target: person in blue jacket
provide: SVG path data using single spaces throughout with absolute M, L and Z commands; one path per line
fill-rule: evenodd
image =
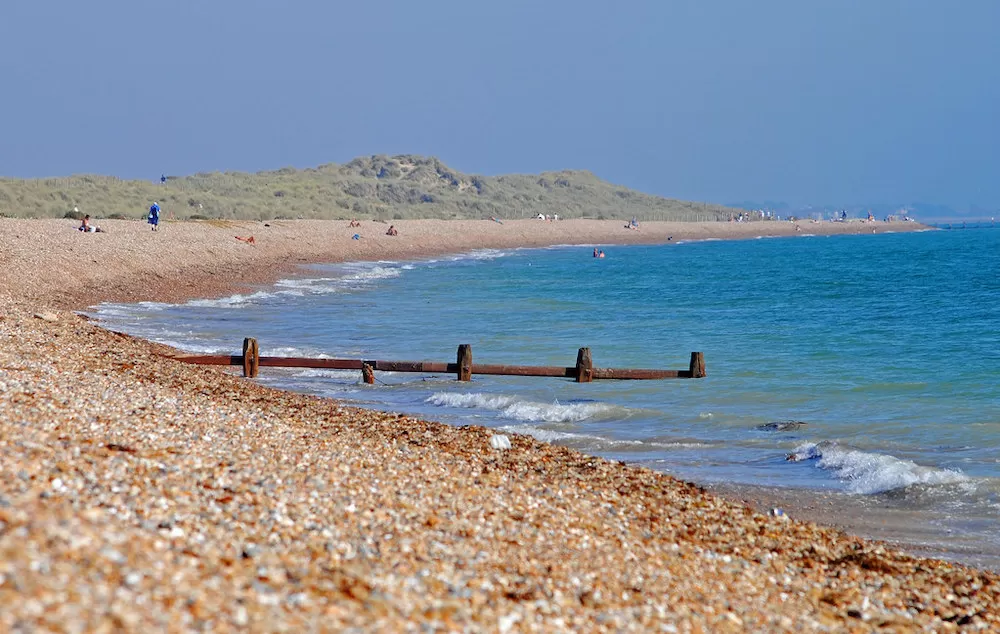
M 159 220 L 160 208 L 158 202 L 154 202 L 149 209 L 148 222 L 152 226 L 151 229 L 156 232 L 158 226 Z

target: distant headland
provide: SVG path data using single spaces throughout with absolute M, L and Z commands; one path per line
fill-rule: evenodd
M 341 164 L 331 163 L 308 169 L 285 168 L 257 173 L 217 172 L 180 176 L 165 175 L 155 181 L 125 180 L 112 176 L 90 175 L 33 179 L 0 178 L 0 216 L 23 218 L 60 218 L 83 212 L 102 218 L 141 218 L 154 200 L 159 202 L 166 219 L 223 219 L 246 220 L 296 219 L 358 219 L 391 220 L 426 218 L 446 219 L 521 218 L 557 214 L 562 218 L 608 219 L 634 216 L 646 221 L 725 221 L 742 211 L 721 205 L 677 200 L 646 194 L 604 181 L 588 171 L 575 170 L 494 176 L 469 175 L 452 169 L 436 158 L 411 155 L 372 155 Z

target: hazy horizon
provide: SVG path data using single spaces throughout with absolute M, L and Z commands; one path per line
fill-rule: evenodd
M 1000 105 L 1000 45 L 994 36 L 1000 4 L 979 0 L 954 5 L 904 0 L 826 2 L 629 2 L 610 7 L 594 2 L 507 3 L 477 6 L 452 1 L 418 5 L 400 2 L 344 6 L 307 0 L 276 6 L 255 0 L 149 5 L 113 0 L 84 4 L 57 0 L 47 3 L 13 3 L 0 30 L 0 60 L 7 97 L 0 105 L 6 126 L 0 176 L 33 178 L 92 173 L 140 179 L 218 171 L 264 172 L 288 166 L 303 168 L 375 154 L 433 155 L 461 172 L 490 175 L 584 168 L 609 181 L 659 196 L 724 204 L 752 200 L 777 200 L 797 205 L 922 203 L 964 209 L 1000 209 L 1000 125 L 994 116 Z

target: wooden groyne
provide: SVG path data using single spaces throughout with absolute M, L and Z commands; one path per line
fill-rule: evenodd
M 245 338 L 242 355 L 185 355 L 172 357 L 177 360 L 192 364 L 242 366 L 244 377 L 257 378 L 260 367 L 284 367 L 351 370 L 360 370 L 365 383 L 374 383 L 374 371 L 411 372 L 442 374 L 455 374 L 458 381 L 470 381 L 473 374 L 553 377 L 570 378 L 582 383 L 605 379 L 624 380 L 638 380 L 680 378 L 702 378 L 706 376 L 704 354 L 692 351 L 688 370 L 635 369 L 623 368 L 594 368 L 590 348 L 579 348 L 575 366 L 537 366 L 482 364 L 473 364 L 471 344 L 458 345 L 456 362 L 396 361 L 284 357 L 260 357 L 256 338 Z

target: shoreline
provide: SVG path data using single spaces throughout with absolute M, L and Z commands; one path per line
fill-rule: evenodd
M 673 625 L 681 631 L 908 629 L 999 626 L 1000 577 L 991 572 L 918 557 L 811 523 L 770 516 L 677 479 L 514 435 L 506 452 L 490 448 L 491 429 L 455 428 L 406 416 L 345 407 L 334 401 L 266 388 L 215 369 L 184 365 L 158 356 L 163 346 L 110 333 L 66 310 L 100 301 L 176 300 L 225 293 L 276 279 L 301 264 L 359 259 L 403 259 L 478 248 L 616 243 L 611 220 L 590 232 L 566 222 L 400 221 L 398 244 L 383 236 L 352 242 L 343 223 L 167 223 L 155 234 L 136 222 L 107 223 L 107 233 L 79 235 L 68 221 L 0 221 L 0 413 L 0 519 L 0 601 L 11 607 L 0 616 L 0 629 L 27 623 L 139 629 L 154 627 L 225 629 L 413 629 L 418 622 L 440 629 L 626 631 Z M 706 237 L 702 228 L 644 225 L 628 244 Z M 254 230 L 255 246 L 234 239 Z M 757 237 L 741 229 L 722 238 Z M 365 233 L 388 226 L 365 222 Z
M 385 222 L 363 221 L 355 229 L 343 221 L 294 220 L 254 221 L 217 220 L 163 222 L 155 233 L 143 222 L 131 220 L 94 220 L 103 233 L 76 232 L 77 221 L 62 219 L 29 220 L 0 218 L 0 286 L 14 299 L 61 308 L 80 309 L 104 301 L 176 301 L 217 296 L 272 282 L 306 264 L 422 258 L 487 248 L 522 248 L 580 245 L 664 244 L 688 240 L 722 239 L 733 240 L 766 237 L 804 237 L 936 230 L 913 222 L 790 222 L 786 221 L 730 222 L 647 222 L 630 231 L 621 220 L 505 220 L 499 223 L 488 220 L 416 220 Z M 384 235 L 391 223 L 400 231 L 397 236 Z M 239 240 L 254 237 L 253 245 Z

